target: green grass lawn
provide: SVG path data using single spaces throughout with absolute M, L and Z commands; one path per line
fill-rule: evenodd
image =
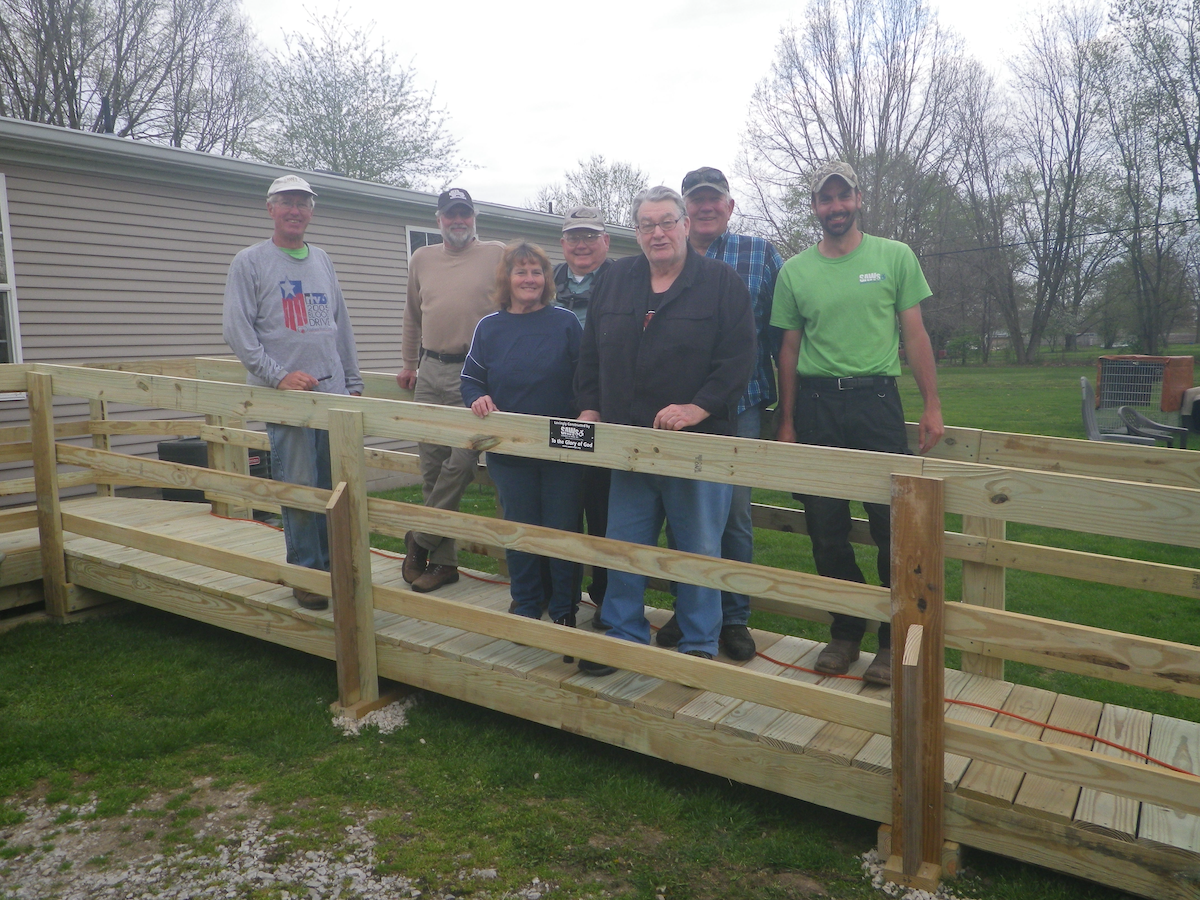
M 210 848 L 215 837 L 199 833 L 204 812 L 194 801 L 194 779 L 252 786 L 287 848 L 298 850 L 329 843 L 355 818 L 370 819 L 381 869 L 422 877 L 424 890 L 471 894 L 458 873 L 466 867 L 496 867 L 501 877 L 487 887 L 494 898 L 538 878 L 559 886 L 549 897 L 654 898 L 664 887 L 667 899 L 808 897 L 812 879 L 836 899 L 879 896 L 863 881 L 855 856 L 874 846 L 875 824 L 448 699 L 427 694 L 410 713 L 408 727 L 386 736 L 372 730 L 347 738 L 329 726 L 328 704 L 337 697 L 334 663 L 145 608 L 125 615 L 64 628 L 25 626 L 0 634 L 0 828 L 14 823 L 16 801 L 40 791 L 51 802 L 76 805 L 94 795 L 98 809 L 77 821 L 64 811 L 62 828 L 83 828 L 125 812 L 151 794 L 169 794 L 173 800 L 148 820 L 143 838 L 165 853 Z M 946 421 L 954 425 L 1080 437 L 1078 376 L 1093 373 L 1083 364 L 1022 369 L 944 367 L 939 370 Z M 1200 601 L 1012 572 L 1008 580 L 1009 609 L 1119 630 L 1200 644 Z M 958 895 L 983 900 L 1117 900 L 1122 894 L 988 854 L 970 852 L 967 877 L 951 887 Z M 1200 721 L 1198 701 L 1010 663 L 1006 672 L 1012 680 Z M 1195 551 L 1011 525 L 1010 538 L 1196 566 Z M 755 557 L 762 563 L 813 572 L 807 538 L 759 530 Z M 824 640 L 825 627 L 756 612 L 752 625 Z M 471 487 L 463 511 L 493 514 L 495 501 L 487 488 Z M 5 881 L 5 861 L 28 849 L 0 845 L 0 899 L 16 889 Z M 961 567 L 951 562 L 947 574 L 947 598 L 959 596 Z M 910 420 L 920 415 L 914 388 L 906 374 L 904 394 Z M 790 495 L 759 491 L 756 501 L 794 506 Z M 464 564 L 495 572 L 494 560 L 466 556 Z M 873 578 L 872 550 L 858 548 L 862 568 Z M 420 495 L 413 487 L 387 496 L 412 502 Z M 401 551 L 400 542 L 376 537 L 377 545 Z M 264 893 L 247 900 L 279 900 Z

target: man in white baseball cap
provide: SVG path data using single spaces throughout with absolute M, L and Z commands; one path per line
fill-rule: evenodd
M 272 237 L 239 251 L 230 267 L 224 298 L 223 337 L 248 371 L 247 383 L 280 389 L 361 395 L 363 385 L 357 360 L 354 336 L 334 267 L 325 252 L 304 242 L 305 232 L 313 216 L 316 193 L 305 179 L 291 173 L 276 179 L 268 190 L 266 208 L 275 225 Z M 267 423 L 272 452 L 272 474 L 276 480 L 328 489 L 332 487 L 328 431 Z M 324 515 L 284 507 L 283 520 L 288 563 L 329 571 L 329 546 Z M 300 605 L 311 610 L 327 608 L 328 597 L 297 588 L 292 592 Z

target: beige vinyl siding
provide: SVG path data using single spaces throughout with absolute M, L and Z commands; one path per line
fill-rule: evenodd
M 266 187 L 282 170 L 264 164 L 0 119 L 0 173 L 6 175 L 21 344 L 26 362 L 84 363 L 173 356 L 230 355 L 221 335 L 222 300 L 228 265 L 238 250 L 269 237 L 273 226 L 265 210 Z M 361 368 L 375 371 L 398 371 L 407 273 L 407 227 L 436 231 L 434 195 L 306 172 L 319 196 L 307 239 L 329 253 L 339 276 L 355 332 Z M 480 238 L 487 240 L 531 239 L 544 248 L 556 263 L 562 260 L 559 217 L 482 203 L 479 213 Z M 127 453 L 154 455 L 156 438 L 114 437 L 113 447 Z M 0 425 L 25 423 L 28 413 L 23 399 L 0 401 Z M 60 397 L 55 404 L 56 418 L 63 422 L 87 417 L 87 403 Z M 614 233 L 612 256 L 636 251 L 632 233 Z M 27 477 L 30 466 L 0 466 L 0 478 Z M 138 418 L 179 418 L 178 412 L 148 410 L 134 413 Z
M 262 197 L 161 186 L 134 181 L 6 165 L 25 361 L 73 363 L 173 356 L 229 355 L 222 333 L 222 300 L 229 263 L 238 250 L 270 236 L 272 225 Z M 337 269 L 354 326 L 362 368 L 397 371 L 407 267 L 405 221 L 320 202 L 307 238 L 328 252 Z M 137 455 L 156 455 L 156 437 L 114 437 L 114 449 Z M 67 421 L 87 417 L 87 403 L 60 399 L 55 404 L 56 419 Z M 0 402 L 0 423 L 19 423 L 27 417 L 24 401 Z M 178 418 L 176 411 L 123 411 L 117 407 L 114 417 Z M 28 466 L 12 465 L 0 469 L 0 478 L 27 477 Z
M 222 297 L 228 266 L 236 251 L 270 236 L 272 224 L 262 198 L 190 188 L 165 189 L 159 184 L 8 167 L 9 191 L 23 339 L 27 361 L 107 361 L 142 357 L 228 354 L 221 332 Z M 397 368 L 407 268 L 404 221 L 375 213 L 364 213 L 320 200 L 307 239 L 328 252 L 338 272 L 358 340 L 360 364 L 377 371 Z

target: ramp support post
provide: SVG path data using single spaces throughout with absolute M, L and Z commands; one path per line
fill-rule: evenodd
M 942 480 L 915 476 L 892 475 L 891 500 L 892 541 L 891 552 L 893 658 L 892 742 L 893 800 L 891 851 L 883 870 L 886 880 L 934 892 L 941 878 L 944 801 L 944 637 L 943 624 L 944 570 L 944 501 Z

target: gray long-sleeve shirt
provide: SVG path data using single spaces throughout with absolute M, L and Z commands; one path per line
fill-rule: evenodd
M 362 391 L 353 331 L 333 265 L 323 250 L 309 245 L 309 256 L 298 261 L 267 240 L 240 251 L 231 264 L 226 285 L 223 313 L 223 336 L 248 371 L 247 384 L 275 387 L 288 372 L 301 370 L 319 379 L 317 391 L 341 394 Z

